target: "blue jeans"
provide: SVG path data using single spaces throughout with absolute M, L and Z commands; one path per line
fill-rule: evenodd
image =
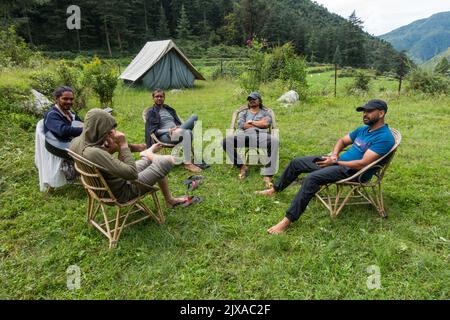
M 189 117 L 180 127 L 182 129 L 189 132 L 192 138 L 192 130 L 194 129 L 195 123 L 198 119 L 198 116 L 194 114 Z M 171 144 L 181 142 L 183 139 L 183 134 L 181 134 L 181 135 L 177 140 L 173 141 L 168 133 L 166 133 L 162 135 L 157 138 L 163 143 L 167 143 Z

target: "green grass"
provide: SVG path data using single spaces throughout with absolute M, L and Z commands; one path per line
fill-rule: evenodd
M 265 230 L 282 218 L 298 188 L 295 184 L 275 198 L 257 198 L 251 193 L 264 187 L 257 167 L 252 167 L 250 177 L 242 183 L 237 180 L 238 171 L 229 165 L 215 165 L 202 173 L 208 178 L 195 193 L 205 198 L 203 203 L 186 209 L 166 210 L 167 222 L 161 227 L 150 221 L 125 229 L 117 249 L 109 251 L 106 238 L 85 223 L 86 197 L 82 187 L 74 185 L 64 186 L 51 195 L 39 192 L 37 171 L 34 166 L 34 134 L 4 120 L 0 122 L 0 228 L 0 298 L 9 299 L 430 299 L 450 299 L 449 247 L 450 241 L 449 215 L 450 137 L 449 98 L 406 97 L 396 98 L 394 81 L 387 91 L 379 92 L 378 86 L 386 86 L 392 83 L 381 79 L 375 83 L 368 97 L 346 97 L 341 93 L 335 98 L 319 95 L 290 107 L 277 104 L 278 93 L 269 86 L 262 88 L 265 104 L 274 109 L 281 132 L 280 160 L 282 169 L 293 157 L 329 152 L 337 139 L 361 124 L 361 115 L 353 110 L 370 97 L 384 98 L 389 102 L 388 123 L 402 132 L 403 142 L 384 180 L 385 199 L 390 219 L 380 219 L 372 208 L 362 206 L 345 209 L 340 219 L 332 220 L 324 207 L 314 200 L 301 218 L 282 236 L 268 236 Z M 229 124 L 232 111 L 245 101 L 245 95 L 234 82 L 218 81 L 214 82 L 197 82 L 196 88 L 176 94 L 168 93 L 166 102 L 176 108 L 184 120 L 195 111 L 203 121 L 203 128 L 218 128 L 224 133 Z M 119 87 L 115 97 L 115 113 L 119 126 L 133 142 L 141 142 L 143 138 L 142 110 L 151 104 L 149 91 Z M 66 269 L 71 265 L 78 265 L 82 271 L 81 290 L 69 291 L 66 286 Z M 185 193 L 182 180 L 191 174 L 176 167 L 169 175 L 171 190 L 177 196 Z M 366 270 L 372 264 L 380 267 L 382 289 L 370 291 L 365 284 L 369 276 Z M 324 86 L 330 92 L 329 72 L 309 78 L 313 92 L 319 93 Z M 96 100 L 90 100 L 91 108 L 99 104 Z

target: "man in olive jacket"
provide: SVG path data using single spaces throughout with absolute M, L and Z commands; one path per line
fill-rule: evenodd
M 141 160 L 135 161 L 126 138 L 124 134 L 115 129 L 117 125 L 115 119 L 108 113 L 100 109 L 92 109 L 86 115 L 82 134 L 72 141 L 70 149 L 80 155 L 92 162 L 102 167 L 101 171 L 109 187 L 119 202 L 124 203 L 148 191 L 148 188 L 140 184 L 134 184 L 133 181 L 137 180 L 145 184 L 150 186 L 158 182 L 168 207 L 173 207 L 179 203 L 183 203 L 186 200 L 182 198 L 174 198 L 169 191 L 167 175 L 176 162 L 172 156 L 165 156 L 154 154 L 162 147 L 157 144 L 146 150 L 141 153 Z M 119 153 L 117 158 L 113 156 L 117 151 Z

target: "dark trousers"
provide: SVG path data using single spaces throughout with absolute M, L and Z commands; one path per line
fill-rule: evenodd
M 321 186 L 330 183 L 338 181 L 347 178 L 357 171 L 347 167 L 335 165 L 324 168 L 320 168 L 317 164 L 313 162 L 313 159 L 321 156 L 308 156 L 305 157 L 293 159 L 285 169 L 274 185 L 275 191 L 280 192 L 286 188 L 302 173 L 310 173 L 305 177 L 299 190 L 286 213 L 286 218 L 293 222 L 299 219 L 300 216 L 305 210 L 310 201 L 320 189 Z
M 273 176 L 275 172 L 275 166 L 278 160 L 277 158 L 278 154 L 278 142 L 276 138 L 266 132 L 262 133 L 256 133 L 247 134 L 241 132 L 232 136 L 229 136 L 222 141 L 222 146 L 224 150 L 227 154 L 229 158 L 233 161 L 233 164 L 239 168 L 244 164 L 243 160 L 238 153 L 236 149 L 244 147 L 249 148 L 265 148 L 267 151 L 267 155 L 269 159 L 268 163 L 264 165 L 265 169 L 263 173 L 266 176 Z M 275 157 L 275 159 L 272 159 L 272 153 Z

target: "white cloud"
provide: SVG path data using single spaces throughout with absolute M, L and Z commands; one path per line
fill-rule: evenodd
M 368 32 L 375 35 L 380 35 L 388 32 L 419 19 L 427 18 L 435 13 L 446 11 L 450 11 L 450 1 L 446 0 L 355 0 L 314 0 L 318 3 L 321 4 L 330 11 L 338 14 L 346 18 L 355 10 L 357 16 L 361 18 L 364 22 L 364 29 Z

